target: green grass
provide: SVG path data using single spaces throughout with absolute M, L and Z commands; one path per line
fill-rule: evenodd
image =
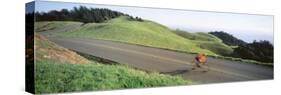
M 133 88 L 151 87 L 164 86 L 184 85 L 188 84 L 192 84 L 192 81 L 184 80 L 180 77 L 165 75 L 157 73 L 148 73 L 130 68 L 128 66 L 120 65 L 108 65 L 100 64 L 96 62 L 92 62 L 91 64 L 70 64 L 58 63 L 53 61 L 47 60 L 40 60 L 42 61 L 37 61 L 36 66 L 36 82 L 35 80 L 36 93 L 57 93 L 62 92 L 85 91 L 108 90 L 114 89 Z
M 137 21 L 132 21 L 128 20 L 128 18 L 123 16 L 123 17 L 116 18 L 104 23 L 89 23 L 82 26 L 81 27 L 81 28 L 76 31 L 64 32 L 58 33 L 59 36 L 68 37 L 82 38 L 99 39 L 116 41 L 134 44 L 148 46 L 152 47 L 168 49 L 175 50 L 192 53 L 204 52 L 209 55 L 216 55 L 215 53 L 209 50 L 200 48 L 197 44 L 188 39 L 186 39 L 174 33 L 169 29 L 166 27 L 151 21 L 145 21 L 141 22 Z
M 224 56 L 230 55 L 233 51 L 233 48 L 229 46 L 222 43 L 223 42 L 209 41 L 193 41 L 196 43 L 202 48 L 207 49 L 217 54 Z
M 67 27 L 72 26 L 78 26 L 82 24 L 83 23 L 77 22 L 67 21 L 63 21 L 63 24 L 61 21 L 57 21 L 47 22 L 43 21 L 45 22 L 35 23 L 35 30 L 36 32 L 40 32 L 50 30 L 56 29 L 57 30 L 63 30 Z
M 211 41 L 222 42 L 222 40 L 213 35 L 206 33 L 201 32 L 197 32 L 193 33 L 179 30 L 174 30 L 176 31 L 172 31 L 177 34 L 178 34 L 178 35 L 190 40 L 203 41 Z
M 213 35 L 206 33 L 200 32 L 192 33 L 179 30 L 175 30 L 177 31 L 172 31 L 177 34 L 178 34 L 178 35 L 190 40 L 194 43 L 195 43 L 201 48 L 209 50 L 219 55 L 222 55 L 223 56 L 231 54 L 233 52 L 233 48 L 232 47 L 227 45 L 222 42 L 222 40 Z

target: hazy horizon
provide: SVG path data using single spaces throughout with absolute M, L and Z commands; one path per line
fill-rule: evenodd
M 40 1 L 36 1 L 35 5 L 41 7 L 36 7 L 35 10 L 41 12 L 47 12 L 51 10 L 57 10 L 66 9 L 70 10 L 74 7 L 85 6 L 89 8 L 106 8 L 124 13 L 136 17 L 136 16 L 162 24 L 172 29 L 178 29 L 183 30 L 189 32 L 202 32 L 219 31 L 223 31 L 231 34 L 234 36 L 247 42 L 251 42 L 255 40 L 259 41 L 260 40 L 265 40 L 270 41 L 273 45 L 273 16 L 263 15 L 238 14 L 232 13 L 207 12 L 199 11 L 178 10 L 164 9 L 150 8 L 132 7 L 114 6 L 104 5 L 90 4 L 70 3 L 58 2 Z

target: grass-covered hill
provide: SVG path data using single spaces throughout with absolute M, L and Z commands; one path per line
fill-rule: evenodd
M 70 50 L 64 48 L 51 42 L 43 36 L 37 35 L 35 37 L 36 63 L 35 68 L 35 91 L 38 95 L 38 93 L 53 93 L 66 92 L 81 91 L 104 90 L 116 89 L 129 88 L 152 87 L 158 86 L 162 86 L 181 85 L 192 84 L 192 81 L 187 80 L 183 80 L 181 77 L 165 75 L 154 72 L 153 73 L 149 73 L 142 71 L 133 69 L 127 66 L 118 64 L 112 65 L 107 65 L 97 61 L 93 60 L 89 60 L 85 58 Z
M 178 34 L 178 35 L 190 40 L 194 43 L 198 45 L 201 48 L 209 50 L 217 54 L 225 56 L 230 55 L 233 51 L 232 47 L 229 46 L 223 43 L 221 39 L 213 35 L 206 33 L 200 32 L 196 32 L 194 33 L 178 30 L 174 31 L 173 32 L 177 34 Z
M 207 49 L 207 48 L 202 47 L 194 41 L 189 39 L 187 39 L 178 35 L 168 28 L 164 26 L 154 22 L 145 20 L 141 21 L 139 21 L 131 20 L 129 17 L 123 16 L 116 18 L 103 23 L 90 23 L 84 24 L 78 29 L 74 31 L 62 32 L 56 34 L 63 37 L 89 38 L 92 39 L 99 39 L 116 41 L 128 43 L 133 44 L 148 46 L 152 47 L 161 48 L 180 51 L 185 52 L 193 53 L 204 52 L 209 55 L 219 55 L 212 51 Z M 40 26 L 45 26 L 43 25 L 47 23 L 48 23 L 50 27 L 52 22 L 37 22 L 38 25 L 43 24 Z M 61 23 L 65 23 L 63 22 L 56 22 L 52 24 Z
M 201 32 L 197 32 L 193 33 L 180 30 L 176 29 L 178 30 L 172 31 L 177 34 L 178 34 L 178 35 L 191 40 L 207 41 L 212 41 L 221 42 L 223 41 L 219 38 L 213 35 L 206 33 Z
M 174 50 L 186 52 L 193 53 L 203 52 L 210 55 L 227 55 L 233 52 L 232 48 L 222 43 L 220 39 L 215 36 L 205 33 L 192 33 L 181 31 L 175 31 L 168 28 L 160 24 L 150 21 L 145 20 L 139 21 L 133 20 L 125 16 L 121 16 L 121 17 L 110 20 L 104 23 L 89 23 L 84 25 L 79 29 L 75 31 L 67 32 L 63 32 L 59 34 L 60 36 L 73 37 L 85 38 L 100 39 L 117 41 L 147 46 L 161 48 Z
M 211 34 L 221 39 L 222 39 L 223 43 L 224 43 L 231 46 L 246 45 L 247 43 L 242 40 L 237 38 L 232 35 L 222 31 L 215 31 L 213 32 L 209 32 L 209 34 Z

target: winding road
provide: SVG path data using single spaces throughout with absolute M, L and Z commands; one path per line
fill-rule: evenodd
M 225 60 L 212 58 L 208 58 L 208 63 L 210 67 L 210 72 L 204 72 L 197 70 L 191 70 L 192 66 L 191 64 L 194 59 L 195 54 L 189 54 L 177 52 L 161 49 L 141 46 L 116 42 L 103 40 L 91 39 L 68 38 L 47 36 L 48 39 L 63 47 L 87 54 L 107 59 L 112 60 L 118 62 L 122 64 L 126 64 L 132 67 L 148 71 L 152 71 L 159 72 L 165 74 L 176 75 L 181 76 L 185 79 L 190 79 L 195 81 L 199 81 L 201 83 L 209 83 L 230 82 L 241 81 L 258 80 L 273 79 L 273 67 L 260 65 L 243 63 L 234 61 Z

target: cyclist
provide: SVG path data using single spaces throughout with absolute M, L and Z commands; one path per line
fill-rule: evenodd
M 201 65 L 206 65 L 207 61 L 207 57 L 206 54 L 202 53 L 198 53 L 195 58 L 196 62 L 195 61 L 195 66 L 198 68 L 201 68 L 203 66 Z M 191 69 L 193 70 L 197 69 L 194 67 Z

